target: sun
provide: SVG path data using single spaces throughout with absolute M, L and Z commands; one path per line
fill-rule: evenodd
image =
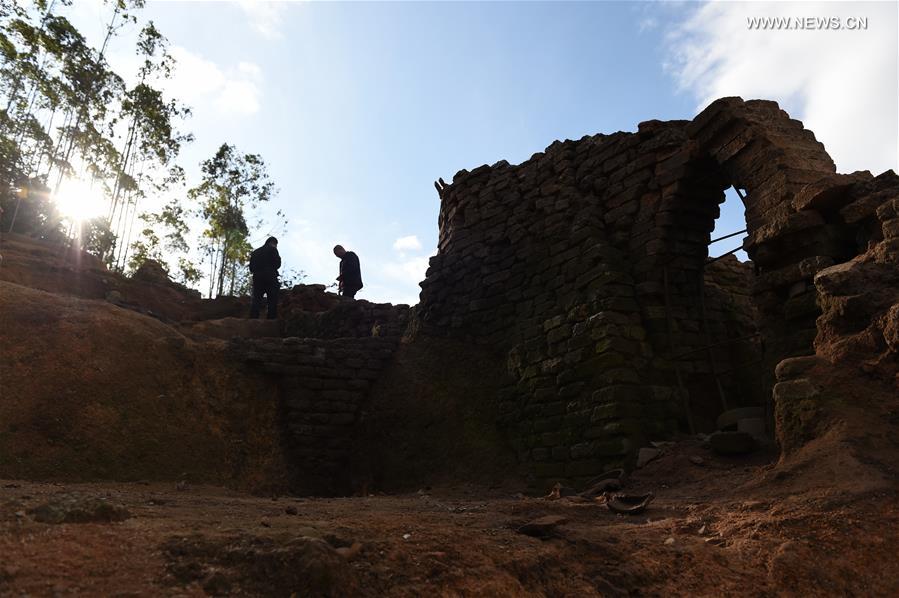
M 102 187 L 98 184 L 92 185 L 88 182 L 80 179 L 68 178 L 63 181 L 54 197 L 54 202 L 61 215 L 75 222 L 83 222 L 104 215 L 107 211 L 107 202 L 104 196 Z

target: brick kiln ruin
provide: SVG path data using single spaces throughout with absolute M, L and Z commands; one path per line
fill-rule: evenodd
M 770 421 L 776 365 L 786 358 L 813 354 L 819 308 L 815 274 L 867 251 L 869 244 L 882 240 L 881 221 L 894 217 L 878 207 L 898 193 L 899 181 L 892 171 L 875 178 L 868 172 L 840 175 L 821 143 L 773 102 L 724 98 L 713 103 L 692 121 L 644 121 L 635 133 L 587 136 L 577 141 L 556 142 L 517 167 L 504 161 L 457 173 L 450 184 L 439 181 L 439 252 L 431 259 L 418 306 L 409 317 L 405 307 L 382 306 L 380 318 L 393 322 L 383 339 L 258 341 L 245 355 L 281 378 L 294 462 L 306 489 L 338 491 L 359 454 L 371 449 L 355 445 L 364 411 L 379 412 L 382 399 L 406 383 L 394 377 L 372 396 L 371 389 L 391 366 L 391 354 L 400 345 L 411 351 L 429 351 L 428 339 L 446 338 L 502 357 L 482 382 L 497 404 L 495 422 L 530 476 L 542 484 L 562 479 L 576 485 L 612 467 L 632 467 L 638 448 L 681 431 L 713 431 L 718 414 L 737 407 L 765 406 Z M 707 246 L 727 188 L 734 186 L 744 200 L 747 232 L 743 246 L 752 262 L 741 263 L 732 255 L 710 260 Z M 331 315 L 332 325 L 290 331 L 291 336 L 366 337 L 376 317 L 335 335 L 341 318 Z M 285 328 L 296 328 L 296 315 L 288 316 Z M 778 384 L 781 396 L 798 386 Z M 399 415 L 391 426 L 410 425 Z
M 520 457 L 540 479 L 584 479 L 613 466 L 628 465 L 637 447 L 694 425 L 704 430 L 724 408 L 768 404 L 776 364 L 787 357 L 813 354 L 818 309 L 814 281 L 817 272 L 865 252 L 869 243 L 883 238 L 876 208 L 898 191 L 896 173 L 839 175 L 821 143 L 773 102 L 724 98 L 713 103 L 692 121 L 643 122 L 636 133 L 587 136 L 577 141 L 556 142 L 517 167 L 503 161 L 456 174 L 451 184 L 436 183 L 441 198 L 439 252 L 430 263 L 417 312 L 419 334 L 456 336 L 497 348 L 508 355 L 508 383 L 502 395 L 502 421 Z M 726 188 L 744 190 L 747 236 L 743 245 L 752 263 L 708 259 L 708 244 Z
M 46 425 L 45 407 L 30 411 L 8 406 L 9 434 L 0 435 L 0 476 L 126 479 L 170 475 L 174 464 L 196 478 L 256 490 L 286 486 L 305 494 L 344 494 L 363 487 L 414 484 L 455 468 L 457 480 L 510 472 L 517 463 L 540 490 L 555 480 L 577 485 L 610 468 L 633 466 L 638 448 L 681 432 L 712 431 L 721 412 L 743 406 L 766 406 L 785 454 L 821 431 L 814 428 L 830 399 L 821 369 L 840 367 L 853 392 L 876 383 L 875 393 L 896 397 L 899 343 L 899 179 L 894 172 L 838 174 L 822 144 L 773 102 L 724 97 L 690 121 L 644 121 L 637 130 L 555 143 L 516 167 L 503 161 L 456 174 L 451 184 L 440 182 L 439 250 L 430 263 L 417 307 L 344 301 L 319 286 L 298 286 L 282 293 L 280 322 L 246 321 L 247 305 L 236 298 L 201 299 L 187 289 L 142 273 L 126 279 L 98 265 L 57 263 L 52 250 L 20 237 L 5 240 L 0 325 L 8 336 L 5 390 L 22 403 L 64 409 L 54 421 L 83 421 L 64 434 Z M 745 200 L 747 262 L 708 258 L 710 235 L 726 190 L 733 185 Z M 96 373 L 48 352 L 28 349 L 31 339 L 75 348 L 100 335 L 108 340 L 93 347 Z M 26 448 L 45 437 L 58 453 L 41 461 Z M 91 437 L 108 429 L 133 439 L 123 444 Z M 161 409 L 182 414 L 176 427 L 150 415 Z M 91 413 L 102 413 L 117 425 L 94 427 Z M 149 342 L 159 350 L 140 355 L 133 349 Z M 127 379 L 109 381 L 127 362 Z M 82 297 L 65 300 L 34 288 Z

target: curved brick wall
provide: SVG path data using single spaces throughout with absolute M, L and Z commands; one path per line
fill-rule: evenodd
M 521 456 L 541 479 L 584 479 L 609 467 L 627 463 L 639 444 L 685 427 L 688 408 L 700 425 L 725 407 L 761 402 L 768 393 L 774 365 L 784 357 L 812 353 L 817 310 L 812 279 L 818 270 L 857 255 L 876 227 L 863 225 L 870 213 L 853 222 L 833 206 L 853 203 L 851 196 L 871 174 L 836 175 L 834 164 L 813 134 L 771 102 L 726 98 L 713 103 L 692 121 L 646 122 L 634 133 L 588 136 L 576 141 L 556 142 L 517 167 L 504 162 L 457 173 L 450 184 L 437 185 L 441 197 L 439 253 L 430 262 L 414 324 L 421 334 L 455 336 L 508 351 L 508 383 L 504 396 L 504 422 Z M 708 243 L 725 189 L 732 185 L 746 191 L 747 236 L 744 246 L 753 263 L 719 262 L 706 266 Z M 741 376 L 758 384 L 741 383 Z

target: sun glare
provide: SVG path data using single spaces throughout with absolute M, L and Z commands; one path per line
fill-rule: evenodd
M 89 182 L 78 179 L 66 179 L 61 185 L 59 190 L 54 199 L 55 204 L 61 215 L 74 221 L 81 222 L 104 215 L 107 210 L 107 203 L 103 194 L 102 187 L 96 184 L 92 186 Z

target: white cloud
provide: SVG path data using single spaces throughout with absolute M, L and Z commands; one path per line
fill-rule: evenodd
M 418 303 L 419 283 L 425 279 L 425 274 L 429 266 L 429 257 L 409 255 L 407 253 L 422 252 L 423 246 L 417 235 L 409 235 L 396 239 L 392 247 L 398 254 L 399 260 L 385 262 L 381 269 L 381 274 L 386 280 L 395 282 L 390 286 L 391 296 L 398 297 L 400 302 L 412 305 Z
M 275 40 L 283 37 L 280 29 L 282 20 L 283 13 L 286 8 L 286 2 L 277 2 L 261 0 L 236 0 L 236 2 L 248 18 L 250 24 L 255 31 L 267 39 Z
M 388 262 L 383 265 L 382 272 L 384 278 L 394 283 L 387 286 L 388 292 L 386 296 L 396 303 L 405 303 L 411 305 L 417 304 L 420 291 L 419 283 L 425 279 L 425 273 L 429 265 L 429 257 L 412 257 L 396 262 Z
M 877 174 L 886 169 L 897 169 L 897 136 L 899 132 L 899 98 L 897 94 L 897 3 L 765 2 L 708 2 L 693 10 L 668 38 L 671 60 L 666 66 L 674 75 L 681 88 L 697 97 L 699 110 L 718 97 L 738 95 L 745 99 L 758 98 L 772 99 L 805 124 L 825 146 L 841 172 L 867 169 Z M 751 30 L 748 26 L 748 17 L 839 17 L 844 24 L 848 17 L 868 17 L 868 30 Z
M 348 235 L 330 234 L 328 228 L 310 220 L 300 218 L 291 221 L 288 234 L 279 236 L 279 246 L 283 261 L 282 272 L 290 268 L 304 271 L 307 276 L 302 282 L 306 284 L 333 284 L 338 273 L 339 261 L 333 254 L 334 239 L 339 238 L 347 248 L 357 251 L 362 262 L 362 273 L 365 286 L 358 298 L 376 302 L 406 303 L 412 305 L 417 303 L 420 290 L 418 283 L 422 281 L 429 262 L 429 257 L 413 257 L 384 262 L 379 259 L 375 251 L 368 252 L 364 246 L 357 246 Z
M 647 31 L 651 31 L 657 29 L 659 25 L 659 21 L 653 17 L 645 17 L 639 21 L 638 28 L 641 33 Z
M 244 74 L 254 79 L 260 79 L 262 74 L 261 68 L 254 63 L 243 61 L 238 63 L 237 68 L 239 72 Z
M 335 282 L 338 271 L 338 261 L 332 251 L 334 243 L 320 238 L 318 235 L 324 228 L 308 220 L 299 219 L 290 221 L 290 230 L 279 243 L 285 267 L 304 271 L 307 277 L 303 282 L 307 284 L 322 284 L 329 285 Z
M 197 110 L 202 110 L 205 106 L 212 105 L 221 115 L 249 115 L 259 111 L 261 94 L 259 83 L 262 77 L 261 70 L 256 64 L 241 61 L 236 67 L 223 70 L 214 62 L 198 54 L 179 46 L 173 46 L 170 53 L 176 60 L 176 68 L 172 78 L 164 84 L 166 89 L 171 95 Z
M 408 235 L 410 236 L 401 237 L 396 240 L 393 245 L 394 249 L 401 252 L 410 251 L 418 251 L 422 249 L 422 246 L 420 241 L 416 235 Z
M 413 257 L 399 262 L 389 262 L 385 264 L 383 269 L 384 273 L 387 277 L 401 282 L 414 284 L 416 287 L 425 277 L 425 273 L 429 264 L 429 257 Z
M 259 91 L 255 84 L 249 81 L 241 80 L 230 80 L 225 82 L 215 102 L 216 107 L 224 114 L 252 114 L 258 112 L 259 108 Z

